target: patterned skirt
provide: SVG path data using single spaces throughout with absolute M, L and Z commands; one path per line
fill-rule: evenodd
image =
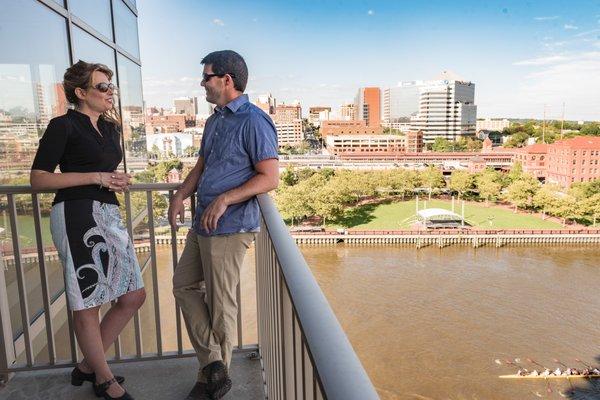
M 82 199 L 80 200 L 68 200 L 54 205 L 51 211 L 50 226 L 53 240 L 64 268 L 65 287 L 70 310 L 80 310 L 95 307 L 116 299 L 126 293 L 143 288 L 143 282 L 140 269 L 131 240 L 123 224 L 117 205 L 104 203 L 93 200 Z

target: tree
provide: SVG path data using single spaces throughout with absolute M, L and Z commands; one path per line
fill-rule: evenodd
M 518 162 L 514 162 L 512 166 L 508 175 L 508 179 L 509 183 L 511 183 L 522 178 L 524 173 L 523 168 L 521 162 L 517 161 Z
M 531 207 L 533 204 L 533 197 L 536 193 L 539 187 L 539 182 L 533 176 L 525 174 L 522 178 L 511 183 L 507 189 L 506 199 L 512 203 L 515 207 L 515 213 L 518 207 L 524 209 Z
M 432 191 L 437 188 L 441 188 L 445 186 L 445 183 L 442 171 L 440 169 L 433 166 L 431 166 L 420 172 L 420 179 L 423 185 L 428 188 L 429 194 L 429 200 L 431 200 Z
M 560 187 L 554 185 L 548 184 L 544 184 L 533 197 L 533 205 L 537 208 L 542 210 L 543 217 L 545 217 L 547 213 L 556 214 L 556 210 L 560 207 Z
M 169 172 L 174 168 L 181 171 L 183 167 L 183 163 L 178 159 L 172 159 L 170 160 L 166 160 L 159 163 L 152 168 L 155 175 L 156 182 L 165 182 Z
M 454 143 L 445 138 L 441 137 L 436 137 L 432 145 L 432 150 L 436 152 L 449 152 L 454 151 Z
M 292 186 L 298 183 L 298 177 L 294 171 L 294 168 L 290 165 L 288 165 L 285 169 L 280 175 L 280 179 L 284 186 Z
M 592 224 L 595 228 L 597 220 L 600 216 L 600 193 L 597 193 L 592 196 L 585 199 L 580 203 L 581 211 L 582 214 L 589 217 L 592 221 Z
M 299 220 L 309 215 L 311 215 L 312 211 L 309 205 L 308 193 L 301 186 L 297 185 L 298 186 L 283 186 L 276 192 L 275 200 L 278 208 L 283 218 L 291 221 L 292 225 L 294 224 L 294 220 Z
M 490 168 L 488 168 L 483 171 L 476 177 L 475 182 L 477 188 L 479 192 L 479 196 L 485 200 L 487 206 L 491 200 L 495 200 L 499 197 L 502 186 L 500 176 L 496 171 Z
M 474 176 L 466 170 L 456 170 L 452 172 L 450 177 L 449 188 L 457 192 L 458 192 L 458 200 L 469 190 L 473 189 L 475 181 Z
M 566 224 L 567 220 L 571 219 L 575 219 L 580 216 L 580 207 L 572 196 L 564 196 L 558 200 L 557 208 L 552 212 L 558 217 L 562 218 L 562 223 L 564 227 Z
M 523 132 L 517 132 L 513 134 L 512 134 L 510 138 L 504 145 L 504 147 L 523 147 L 527 141 L 530 137 L 529 133 Z

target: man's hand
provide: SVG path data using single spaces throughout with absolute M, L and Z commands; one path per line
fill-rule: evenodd
M 224 195 L 220 195 L 212 201 L 206 209 L 205 209 L 201 218 L 201 223 L 204 230 L 208 233 L 212 231 L 216 230 L 218 221 L 227 209 L 228 205 Z
M 177 217 L 178 215 L 182 224 L 184 221 L 185 208 L 182 197 L 175 195 L 170 198 L 168 213 L 169 222 L 172 228 L 176 231 L 178 230 L 177 221 Z

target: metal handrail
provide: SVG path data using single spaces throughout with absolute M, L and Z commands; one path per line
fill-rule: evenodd
M 267 194 L 258 196 L 263 221 L 275 255 L 297 319 L 299 323 L 307 349 L 310 354 L 325 399 L 361 400 L 380 399 L 374 387 L 313 275 L 299 249 L 295 244 L 272 199 Z M 283 332 L 286 328 L 279 326 Z M 285 377 L 286 373 L 280 374 Z M 281 398 L 287 399 L 285 395 Z

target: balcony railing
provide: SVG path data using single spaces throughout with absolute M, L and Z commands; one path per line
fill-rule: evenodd
M 239 308 L 236 351 L 255 351 L 261 358 L 265 397 L 269 399 L 323 399 L 366 400 L 379 398 L 373 386 L 298 248 L 291 237 L 272 200 L 268 195 L 260 195 L 259 202 L 262 216 L 260 233 L 255 244 L 257 344 L 243 344 L 242 310 L 245 306 L 240 286 L 236 289 Z M 39 192 L 34 192 L 29 186 L 1 186 L 0 191 L 0 207 L 7 209 L 10 225 L 11 256 L 0 259 L 12 259 L 0 271 L 0 374 L 6 384 L 15 372 L 71 367 L 81 359 L 74 334 L 72 313 L 68 311 L 64 289 L 51 293 L 46 259 L 55 250 L 50 246 L 44 248 Z M 142 329 L 143 322 L 139 310 L 133 319 L 133 342 L 131 355 L 123 350 L 121 336 L 115 343 L 110 363 L 152 360 L 194 356 L 193 349 L 185 347 L 180 310 L 175 303 L 175 333 L 176 349 L 169 351 L 163 340 L 165 315 L 161 315 L 160 294 L 166 280 L 159 277 L 153 197 L 158 192 L 170 197 L 177 188 L 177 184 L 137 184 L 124 197 L 126 226 L 136 245 L 148 248 L 150 255 L 140 266 L 151 283 L 146 287 L 152 301 L 153 329 Z M 34 254 L 25 254 L 20 242 L 18 215 L 15 196 L 30 195 L 36 246 L 30 249 Z M 42 300 L 39 308 L 32 311 L 28 283 L 33 275 L 38 273 Z M 173 269 L 178 259 L 178 243 L 182 239 L 170 228 L 170 250 Z M 59 348 L 55 339 L 59 323 L 65 320 L 68 327 L 68 339 L 62 344 L 69 349 Z M 132 210 L 132 193 L 142 193 L 143 203 L 139 210 Z M 142 221 L 145 227 L 143 235 L 133 233 Z M 32 273 L 31 259 L 37 260 Z M 30 261 L 26 272 L 25 255 Z M 142 338 L 151 337 L 149 346 Z M 59 357 L 59 353 L 68 354 L 67 359 Z M 192 197 L 191 206 L 192 215 L 194 202 Z

